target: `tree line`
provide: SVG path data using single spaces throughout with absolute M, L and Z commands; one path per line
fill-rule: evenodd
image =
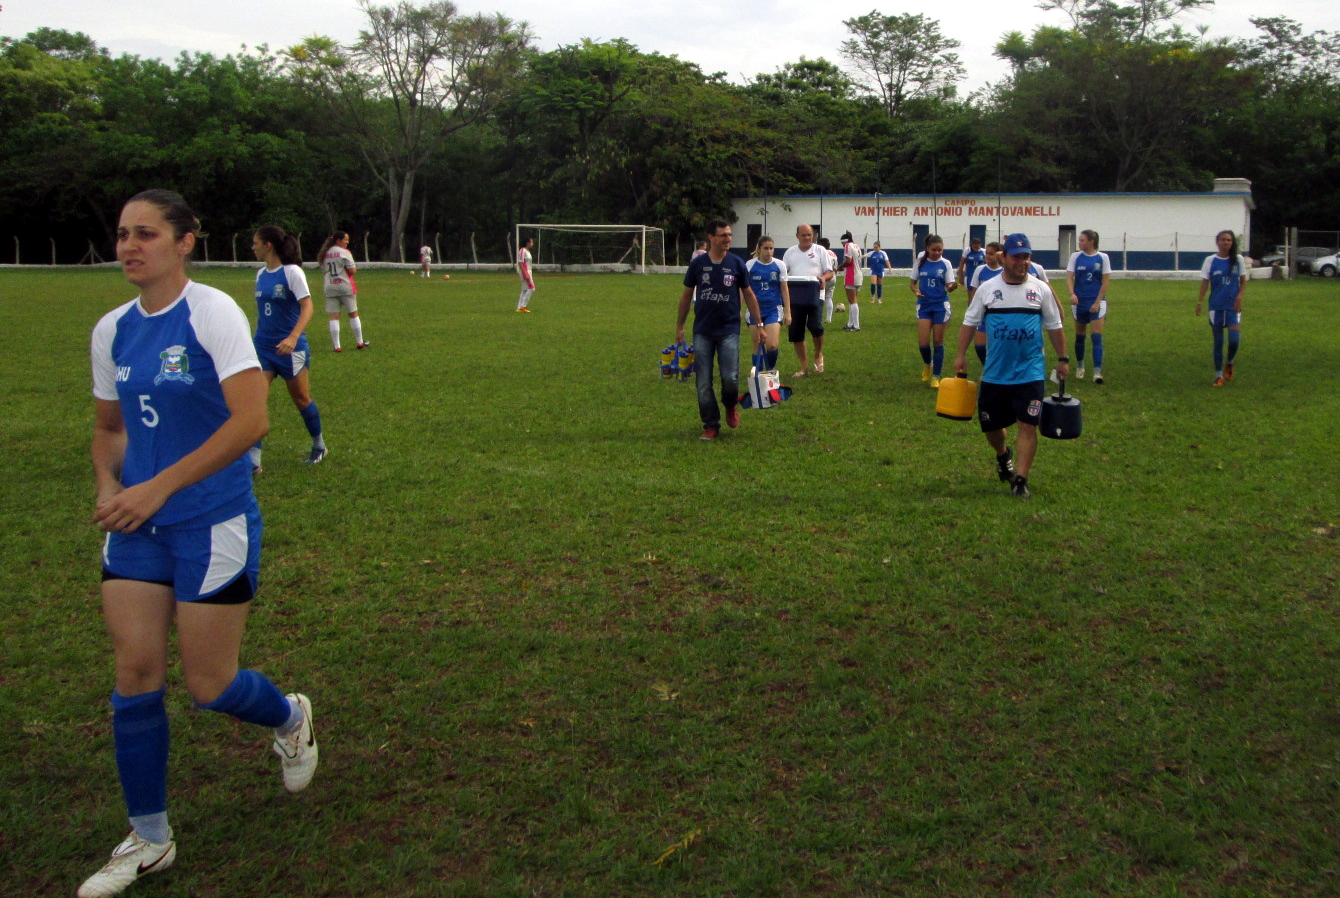
M 1340 197 L 1340 37 L 1279 17 L 1253 19 L 1253 39 L 1210 39 L 1179 24 L 1181 14 L 1213 0 L 1043 0 L 1041 9 L 1065 12 L 1070 24 L 1002 34 L 995 52 L 1010 64 L 1002 81 L 962 97 L 959 44 L 926 15 L 872 13 L 845 21 L 851 37 L 837 48 L 838 61 L 801 58 L 743 84 L 622 40 L 582 42 L 541 53 L 528 26 L 499 15 L 464 15 L 448 0 L 382 6 L 360 0 L 368 25 L 351 45 L 317 36 L 291 47 L 254 49 L 224 56 L 186 52 L 171 62 L 109 53 L 87 34 L 45 28 L 0 42 L 0 248 L 18 238 L 29 261 L 47 261 L 52 239 L 61 262 L 75 262 L 92 250 L 109 259 L 119 205 L 146 185 L 175 187 L 204 212 L 211 258 L 245 257 L 252 229 L 269 221 L 301 234 L 312 248 L 333 228 L 367 236 L 372 257 L 397 261 L 421 242 L 436 239 L 446 260 L 506 261 L 511 225 L 516 221 L 650 224 L 686 246 L 711 218 L 728 217 L 731 196 L 830 193 L 1200 191 L 1226 175 L 1253 180 L 1257 243 L 1274 242 L 1284 225 L 1335 230 Z

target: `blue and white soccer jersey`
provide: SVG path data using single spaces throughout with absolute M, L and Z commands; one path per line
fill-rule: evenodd
M 971 290 L 975 292 L 983 283 L 1001 274 L 1003 267 L 991 268 L 984 264 L 975 270 L 971 279 L 968 284 Z
M 1209 322 L 1213 327 L 1231 327 L 1241 324 L 1241 313 L 1233 311 L 1241 288 L 1241 279 L 1248 270 L 1243 255 L 1225 259 L 1216 254 L 1207 257 L 1202 265 L 1201 278 L 1209 282 L 1208 310 Z
M 769 263 L 764 263 L 752 257 L 745 263 L 749 274 L 749 283 L 753 290 L 757 299 L 764 324 L 782 323 L 784 318 L 784 307 L 781 290 L 781 286 L 788 274 L 786 266 L 782 260 L 775 258 Z M 753 326 L 752 313 L 746 312 L 747 323 Z
M 254 340 L 255 349 L 264 371 L 272 371 L 286 380 L 292 379 L 311 363 L 306 333 L 300 335 L 291 355 L 280 355 L 275 347 L 290 335 L 301 317 L 301 300 L 311 297 L 305 276 L 298 265 L 284 265 L 277 269 L 263 268 L 257 272 L 255 294 L 258 311 L 257 327 Z
M 988 337 L 988 353 L 982 376 L 983 383 L 1011 385 L 1044 381 L 1045 375 L 1044 332 L 1062 328 L 1059 312 L 1047 286 L 1033 277 L 1026 278 L 1023 284 L 1013 285 L 998 277 L 980 285 L 964 317 L 964 326 L 976 327 L 985 321 Z
M 883 277 L 885 272 L 889 266 L 889 259 L 886 253 L 881 249 L 871 252 L 866 258 L 866 262 L 871 272 L 871 277 Z
M 955 270 L 944 257 L 932 262 L 923 256 L 917 260 L 911 274 L 912 279 L 916 280 L 921 294 L 917 297 L 917 320 L 929 320 L 934 324 L 945 324 L 952 314 L 952 306 L 948 299 L 948 286 L 955 282 Z
M 1102 291 L 1104 277 L 1112 272 L 1110 260 L 1106 253 L 1098 252 L 1090 254 L 1076 252 L 1071 255 L 1066 271 L 1074 275 L 1074 291 L 1078 301 L 1072 308 L 1073 319 L 1078 323 L 1085 324 L 1105 317 L 1107 306 L 1106 299 L 1099 301 L 1099 297 Z
M 965 253 L 963 257 L 964 261 L 964 274 L 963 283 L 970 285 L 977 270 L 986 265 L 986 253 L 984 249 L 970 250 Z
M 1030 262 L 1030 274 L 1045 283 L 1049 283 L 1049 278 L 1045 269 L 1038 262 Z
M 975 295 L 976 290 L 984 283 L 1001 274 L 1003 267 L 991 268 L 986 264 L 982 264 L 974 271 L 971 279 L 969 282 L 970 294 Z M 977 326 L 977 330 L 981 333 L 986 333 L 985 320 Z
M 147 481 L 200 447 L 231 417 L 220 384 L 231 376 L 259 365 L 245 316 L 230 296 L 190 281 L 183 293 L 170 307 L 148 316 L 137 298 L 105 315 L 94 329 L 91 346 L 94 397 L 120 403 L 127 436 L 120 477 L 125 488 Z M 260 521 L 252 489 L 250 464 L 241 457 L 214 474 L 173 494 L 134 534 L 109 533 L 104 549 L 104 564 L 114 577 L 176 583 L 180 599 L 191 600 L 218 590 L 246 572 L 254 582 L 258 570 Z M 219 524 L 232 534 L 215 542 L 209 536 Z

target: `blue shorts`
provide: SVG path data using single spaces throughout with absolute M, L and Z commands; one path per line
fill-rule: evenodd
M 947 322 L 952 313 L 951 303 L 947 300 L 942 302 L 924 303 L 917 303 L 917 320 L 928 320 L 935 324 L 943 324 Z
M 1241 313 L 1230 310 L 1210 310 L 1208 313 L 1208 321 L 1212 327 L 1221 328 L 1239 326 L 1241 321 Z
M 1103 300 L 1095 310 L 1092 305 L 1092 300 L 1080 298 L 1079 303 L 1072 307 L 1072 318 L 1078 324 L 1087 324 L 1105 318 L 1107 309 L 1107 301 Z M 1081 305 L 1088 305 L 1087 309 L 1081 311 Z
M 108 533 L 104 544 L 102 560 L 105 579 L 124 579 L 172 585 L 177 600 L 185 602 L 204 600 L 227 588 L 245 574 L 252 595 L 258 587 L 262 536 L 262 519 L 256 499 L 252 496 L 244 511 L 218 524 L 199 526 L 190 525 L 142 526 L 133 533 Z
M 761 307 L 760 309 L 762 320 L 765 325 L 770 324 L 781 324 L 783 321 L 783 309 L 781 305 L 770 307 Z M 754 326 L 751 313 L 746 312 L 746 321 L 750 326 Z
M 310 360 L 307 343 L 305 338 L 299 342 L 293 353 L 287 356 L 278 354 L 273 347 L 263 347 L 257 342 L 255 347 L 262 371 L 275 373 L 287 381 L 299 375 L 302 371 L 310 366 Z

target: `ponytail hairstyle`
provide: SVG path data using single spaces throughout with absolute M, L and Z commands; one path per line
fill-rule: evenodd
M 188 233 L 193 235 L 198 239 L 203 236 L 199 219 L 181 195 L 174 191 L 163 189 L 150 189 L 141 192 L 130 198 L 125 205 L 134 202 L 146 202 L 158 208 L 166 220 L 172 227 L 175 240 L 180 240 Z
M 322 244 L 318 251 L 316 259 L 318 263 L 323 261 L 327 252 L 337 241 L 345 239 L 349 236 L 346 231 L 338 230 L 331 233 Z
M 281 265 L 301 265 L 301 253 L 296 237 L 285 232 L 283 228 L 276 225 L 266 225 L 257 229 L 256 236 L 263 242 L 271 245 L 279 257 Z
M 1097 251 L 1099 247 L 1099 234 L 1097 231 L 1090 229 L 1081 230 L 1081 234 L 1087 237 L 1092 243 L 1094 251 Z

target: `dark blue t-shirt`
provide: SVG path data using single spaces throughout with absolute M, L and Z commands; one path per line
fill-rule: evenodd
M 715 339 L 739 332 L 741 323 L 740 302 L 740 288 L 749 286 L 749 275 L 744 260 L 729 251 L 720 263 L 714 263 L 706 252 L 691 260 L 684 278 L 684 286 L 694 289 L 694 316 L 693 333 Z

